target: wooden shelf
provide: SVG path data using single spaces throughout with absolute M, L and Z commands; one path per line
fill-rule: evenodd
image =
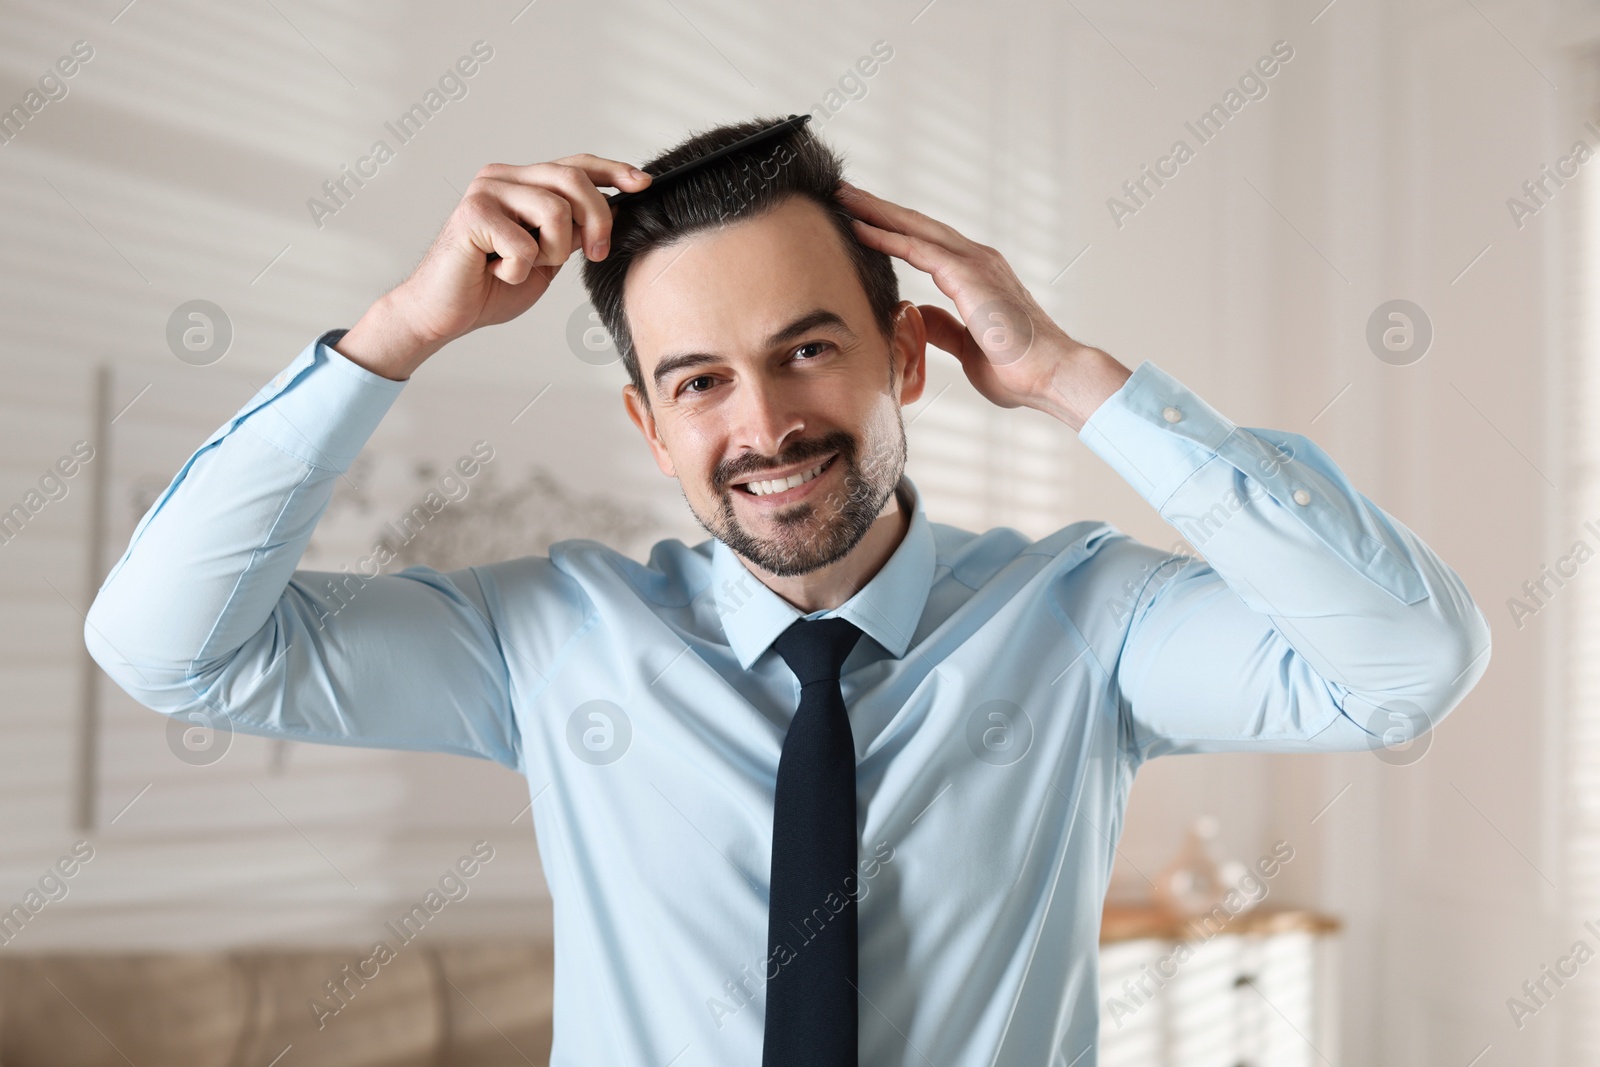
M 1213 918 L 1207 923 L 1208 914 L 1191 917 L 1176 915 L 1154 905 L 1108 905 L 1103 910 L 1100 943 L 1105 944 L 1149 938 L 1170 941 L 1205 940 L 1216 934 L 1259 935 L 1293 932 L 1320 934 L 1337 933 L 1342 927 L 1342 921 L 1333 916 L 1305 909 L 1273 908 L 1258 907 L 1231 917 L 1224 924 Z

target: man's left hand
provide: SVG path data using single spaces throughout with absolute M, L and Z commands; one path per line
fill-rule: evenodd
M 864 244 L 902 260 L 930 275 L 937 287 L 956 304 L 960 319 L 935 305 L 919 305 L 931 342 L 957 357 L 973 386 L 990 401 L 1002 407 L 1028 406 L 1056 416 L 1077 431 L 1097 406 L 1126 380 L 1132 371 L 1105 353 L 1074 340 L 1046 315 L 997 249 L 970 240 L 950 226 L 845 182 L 840 185 L 839 200 L 855 217 L 854 230 Z

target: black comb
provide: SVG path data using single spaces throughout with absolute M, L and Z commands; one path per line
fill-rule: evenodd
M 810 114 L 792 115 L 768 127 L 722 147 L 653 176 L 651 184 L 644 189 L 634 192 L 624 191 L 608 195 L 605 200 L 613 207 L 635 197 L 646 195 L 657 188 L 664 182 L 679 178 L 702 168 L 713 161 L 798 128 L 810 120 Z
M 666 182 L 683 177 L 700 169 L 716 160 L 801 127 L 811 119 L 810 114 L 792 115 L 763 129 L 694 159 L 670 168 L 658 175 L 652 175 L 652 181 L 646 188 L 635 192 L 619 191 L 604 198 L 613 209 L 632 198 L 647 195 Z M 492 262 L 501 258 L 498 253 L 491 252 L 487 254 L 487 261 Z M 537 238 L 537 230 L 529 231 Z

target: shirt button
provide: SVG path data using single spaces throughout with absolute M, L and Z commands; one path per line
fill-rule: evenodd
M 1311 496 L 1304 488 L 1294 490 L 1292 497 L 1297 504 L 1302 506 L 1310 504 Z
M 1170 423 L 1175 423 L 1179 421 L 1183 418 L 1183 414 L 1177 407 L 1171 406 L 1167 406 L 1162 413 L 1164 419 Z

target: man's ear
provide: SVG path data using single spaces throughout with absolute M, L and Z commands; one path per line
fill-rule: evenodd
M 670 456 L 659 437 L 656 423 L 651 409 L 646 405 L 633 384 L 629 383 L 623 386 L 623 399 L 628 415 L 639 429 L 651 451 L 661 471 L 668 477 L 676 477 L 675 469 Z
M 893 373 L 897 380 L 899 401 L 903 407 L 914 403 L 922 396 L 926 383 L 926 352 L 927 334 L 925 322 L 918 307 L 912 301 L 904 300 L 898 304 L 894 319 L 894 331 L 891 343 L 891 354 L 893 361 Z

